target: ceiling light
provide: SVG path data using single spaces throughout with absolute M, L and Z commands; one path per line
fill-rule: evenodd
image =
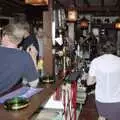
M 80 28 L 88 28 L 89 22 L 88 24 L 89 20 L 84 17 L 80 20 Z
M 48 0 L 25 0 L 25 3 L 28 4 L 37 6 L 38 5 L 48 5 Z
M 115 29 L 120 29 L 120 18 L 117 18 L 115 22 Z
M 67 20 L 70 22 L 75 22 L 77 19 L 77 12 L 76 8 L 68 8 L 68 16 Z

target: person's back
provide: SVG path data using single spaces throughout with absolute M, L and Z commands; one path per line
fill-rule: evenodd
M 93 60 L 92 62 L 94 65 L 95 66 L 94 69 L 96 69 L 96 83 L 97 81 L 95 93 L 96 93 L 96 100 L 100 101 L 101 102 L 119 102 L 120 100 L 120 95 L 119 97 L 120 89 L 119 85 L 120 83 L 120 79 L 119 81 L 120 75 L 120 58 L 114 55 L 110 54 L 105 54 Z
M 91 61 L 88 78 L 87 83 L 87 85 L 91 85 L 96 84 L 95 87 L 95 100 L 97 111 L 99 115 L 99 116 L 98 120 L 105 120 L 105 118 L 109 120 L 118 120 L 120 117 L 120 56 L 119 58 L 116 54 L 117 52 L 116 45 L 113 41 L 113 39 L 109 40 L 111 39 L 108 38 L 103 41 L 105 41 L 101 46 L 100 52 L 101 56 L 96 58 Z
M 38 74 L 33 61 L 32 56 L 26 52 L 21 50 L 17 48 L 18 45 L 22 40 L 24 34 L 24 30 L 23 26 L 19 23 L 18 24 L 13 23 L 15 24 L 8 24 L 5 28 L 3 32 L 2 41 L 1 39 L 0 56 L 1 56 L 0 63 L 0 95 L 1 95 L 6 92 L 11 88 L 12 88 L 18 83 L 19 83 L 20 78 L 25 78 L 30 85 L 35 87 L 38 82 Z M 34 54 L 34 58 L 36 55 L 37 54 Z
M 8 90 L 13 86 L 21 79 L 19 78 L 25 77 L 27 78 L 29 82 L 34 79 L 34 80 L 37 79 L 37 74 L 34 68 L 34 64 L 32 60 L 29 55 L 25 52 L 19 50 L 8 48 L 0 47 L 0 56 L 2 56 L 0 60 L 0 77 L 1 75 L 0 80 L 0 93 L 2 93 Z

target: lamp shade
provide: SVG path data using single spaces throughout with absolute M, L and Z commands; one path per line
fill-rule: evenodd
M 116 23 L 115 22 L 115 27 L 116 29 L 120 29 L 120 22 Z
M 80 27 L 83 28 L 88 28 L 88 24 L 89 26 L 88 21 L 89 23 L 88 18 L 87 20 L 84 16 L 80 21 Z
M 36 5 L 48 5 L 48 0 L 25 0 L 26 5 L 27 4 Z
M 117 18 L 115 22 L 115 29 L 120 29 L 120 18 Z
M 68 21 L 71 22 L 75 22 L 77 19 L 77 10 L 74 8 L 69 8 L 68 11 Z

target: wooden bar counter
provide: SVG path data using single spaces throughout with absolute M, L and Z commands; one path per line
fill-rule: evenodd
M 31 117 L 35 111 L 39 108 L 41 104 L 45 103 L 54 92 L 55 92 L 56 88 L 60 87 L 60 86 L 63 82 L 63 77 L 60 77 L 55 83 L 46 85 L 44 84 L 45 85 L 41 85 L 39 86 L 44 88 L 41 92 L 34 95 L 30 98 L 30 105 L 27 107 L 23 109 L 14 111 L 9 111 L 5 110 L 3 104 L 0 104 L 0 119 L 5 120 L 30 120 Z

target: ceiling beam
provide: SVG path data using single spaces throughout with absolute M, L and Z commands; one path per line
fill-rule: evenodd
M 87 7 L 90 7 L 90 4 L 88 0 L 83 0 L 83 2 L 86 6 L 87 4 Z
M 24 6 L 25 5 L 25 1 L 24 3 L 25 0 L 12 0 L 10 1 L 16 4 L 20 4 L 18 5 Z
M 101 7 L 104 7 L 104 0 L 101 0 Z
M 7 4 L 8 6 L 12 6 L 18 8 L 23 8 L 23 5 L 20 4 L 15 2 L 12 0 L 5 0 L 0 3 Z
M 78 8 L 79 10 L 84 11 L 92 11 L 90 12 L 94 11 L 98 12 L 101 11 L 105 11 L 105 10 L 109 11 L 107 10 L 112 11 L 120 11 L 120 9 L 115 7 L 116 6 L 108 6 L 104 5 L 104 7 L 102 7 L 98 5 L 92 5 L 89 7 L 88 7 L 85 5 L 79 5 Z
M 120 8 L 120 0 L 117 0 L 115 6 L 116 7 Z
M 103 5 L 105 6 L 103 7 L 96 5 L 92 5 L 89 7 L 88 7 L 85 5 L 79 5 L 77 8 L 80 14 L 88 14 L 101 15 L 112 16 L 116 16 L 120 15 L 120 11 L 119 13 L 120 9 L 114 6 L 107 6 Z
M 15 0 L 4 0 L 0 0 L 0 9 L 1 7 L 0 15 L 12 16 L 12 14 L 17 13 L 23 13 L 25 8 L 21 3 L 21 1 L 20 3 L 19 5 L 19 2 L 14 2 L 16 1 Z M 16 0 L 17 1 L 19 1 L 21 0 Z

